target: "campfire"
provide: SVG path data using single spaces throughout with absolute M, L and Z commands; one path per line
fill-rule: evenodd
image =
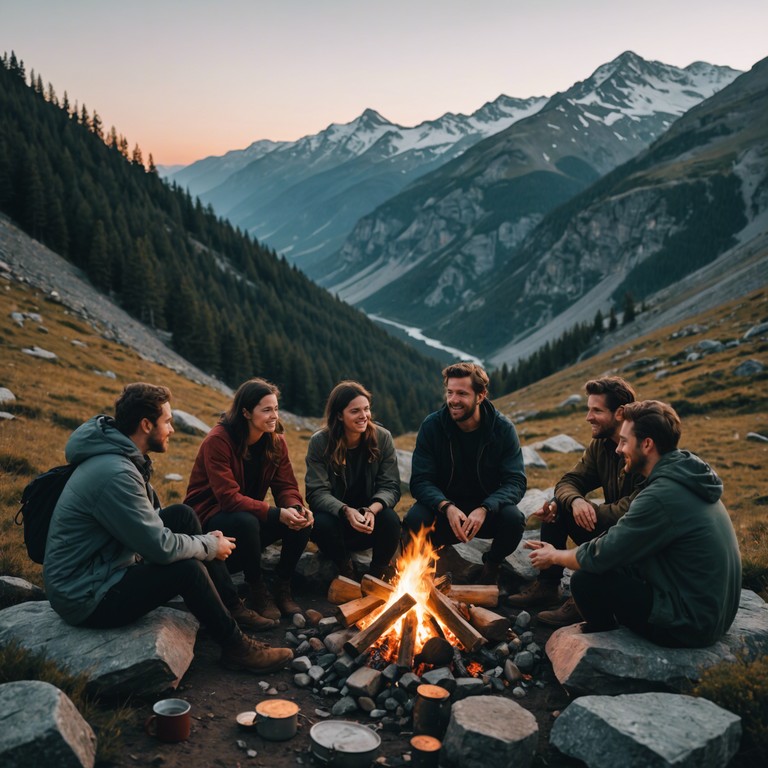
M 484 669 L 480 663 L 474 662 L 464 665 L 458 648 L 470 654 L 488 642 L 504 639 L 510 626 L 509 620 L 490 610 L 498 604 L 499 591 L 496 585 L 453 585 L 449 577 L 436 577 L 435 570 L 438 554 L 432 547 L 428 538 L 429 529 L 422 529 L 406 546 L 396 565 L 397 573 L 391 584 L 370 576 L 364 576 L 360 583 L 341 577 L 334 580 L 329 591 L 329 600 L 338 604 L 337 615 L 344 627 L 356 626 L 359 631 L 346 642 L 344 649 L 354 658 L 369 651 L 388 663 L 396 663 L 401 670 L 411 670 L 429 648 L 441 645 L 450 648 L 451 659 L 466 675 L 475 676 Z

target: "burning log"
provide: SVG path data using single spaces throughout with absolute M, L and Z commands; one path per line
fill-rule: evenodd
M 394 591 L 394 587 L 386 582 L 367 573 L 361 580 L 360 586 L 362 595 L 374 595 L 381 598 L 384 601 L 388 601 Z
M 448 593 L 449 597 L 454 600 L 486 608 L 494 608 L 498 606 L 499 594 L 499 588 L 495 585 L 451 585 L 450 589 Z
M 483 607 L 471 606 L 469 609 L 471 625 L 481 633 L 488 641 L 495 642 L 499 642 L 506 639 L 507 633 L 511 623 L 509 619 Z
M 361 586 L 358 582 L 343 576 L 339 576 L 332 581 L 330 585 L 327 598 L 329 602 L 338 605 L 362 597 Z
M 461 653 L 458 648 L 453 647 L 453 660 L 454 672 L 456 677 L 469 677 L 470 675 L 466 667 L 462 658 Z
M 448 597 L 432 587 L 429 593 L 427 604 L 430 611 L 454 634 L 465 649 L 471 652 L 486 642 L 485 638 L 470 624 L 463 618 Z
M 336 609 L 336 614 L 343 626 L 348 627 L 355 623 L 367 615 L 373 610 L 383 604 L 386 601 L 374 595 L 370 595 L 355 599 L 339 605 Z
M 396 620 L 413 607 L 416 601 L 412 596 L 406 593 L 386 609 L 367 627 L 359 632 L 344 644 L 344 648 L 354 659 L 370 647 L 372 643 L 394 624 Z
M 404 618 L 397 659 L 397 665 L 400 670 L 412 670 L 414 655 L 418 624 L 417 612 L 410 610 Z

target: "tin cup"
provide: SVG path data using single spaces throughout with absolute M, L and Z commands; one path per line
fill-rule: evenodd
M 191 717 L 190 712 L 191 708 L 189 703 L 180 699 L 165 699 L 157 702 L 153 705 L 153 714 L 145 721 L 145 731 L 150 735 L 155 737 L 164 742 L 178 742 L 186 740 L 189 736 L 191 731 Z
M 282 699 L 273 699 L 260 702 L 255 708 L 256 717 L 255 721 L 257 733 L 264 739 L 274 741 L 282 741 L 290 739 L 295 736 L 297 731 L 299 706 L 294 702 Z

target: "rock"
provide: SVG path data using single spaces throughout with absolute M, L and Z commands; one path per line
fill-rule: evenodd
M 564 434 L 560 434 L 543 441 L 539 441 L 531 445 L 533 449 L 560 453 L 581 452 L 584 450 L 584 446 L 572 438 Z
M 425 672 L 422 676 L 422 683 L 440 686 L 451 693 L 456 689 L 456 680 L 448 667 L 439 667 Z
M 703 339 L 698 342 L 696 346 L 703 354 L 710 354 L 720 352 L 724 350 L 725 346 L 723 343 L 718 340 L 708 339 Z
M 396 455 L 401 485 L 406 485 L 410 484 L 412 459 L 412 451 L 408 451 L 400 449 L 396 449 Z
M 526 520 L 535 512 L 541 509 L 545 502 L 550 501 L 554 494 L 554 487 L 543 490 L 537 489 L 529 489 L 518 504 L 518 508 L 525 516 Z
M 9 389 L 5 387 L 0 387 L 0 405 L 8 405 L 16 402 L 16 397 L 13 392 Z
M 383 680 L 380 672 L 364 665 L 351 673 L 347 679 L 346 684 L 351 694 L 355 696 L 367 696 L 373 698 L 380 691 L 383 684 Z
M 294 675 L 293 680 L 295 685 L 300 688 L 307 688 L 312 684 L 312 680 L 307 673 L 302 672 Z
M 529 446 L 523 446 L 521 450 L 525 467 L 528 468 L 540 468 L 547 469 L 547 464 L 535 449 Z
M 110 370 L 102 371 L 97 369 L 93 369 L 93 373 L 97 375 L 102 376 L 106 378 L 115 379 L 117 378 L 116 374 Z
M 550 735 L 551 744 L 566 755 L 582 760 L 591 768 L 612 768 L 616 765 L 687 768 L 719 768 L 728 764 L 738 750 L 741 733 L 740 718 L 705 699 L 669 693 L 644 693 L 614 696 L 584 696 L 571 703 L 555 721 Z
M 363 572 L 367 572 L 370 568 L 372 557 L 372 550 L 370 547 L 369 549 L 354 551 L 350 553 L 350 557 L 354 566 L 356 567 L 358 573 Z
M 658 358 L 642 357 L 644 358 L 639 358 L 627 364 L 622 367 L 622 372 L 627 372 L 651 366 L 658 362 Z
M 508 658 L 505 662 L 504 667 L 504 671 L 503 673 L 506 680 L 511 683 L 519 682 L 522 678 L 522 673 L 519 667 L 515 664 L 513 660 Z
M 329 652 L 339 654 L 343 650 L 344 644 L 359 631 L 354 627 L 334 632 L 325 637 L 324 642 L 325 646 Z
M 25 319 L 23 314 L 19 312 L 10 312 L 10 317 L 17 326 L 22 327 L 24 326 L 24 321 Z
M 760 373 L 764 370 L 764 366 L 760 361 L 752 359 L 748 359 L 736 367 L 733 371 L 733 375 L 741 377 L 749 377 Z
M 742 338 L 745 340 L 767 333 L 768 333 L 768 322 L 764 322 L 753 326 L 748 329 Z
M 0 576 L 0 607 L 6 607 L 24 602 L 45 600 L 46 596 L 44 590 L 19 577 L 7 576 Z
M 324 618 L 322 613 L 314 609 L 308 609 L 305 614 L 307 620 L 311 626 L 317 626 L 322 619 Z
M 22 352 L 28 355 L 42 359 L 49 360 L 56 360 L 58 356 L 54 353 L 34 345 L 32 348 L 22 348 Z
M 535 661 L 534 656 L 529 650 L 525 650 L 518 653 L 514 656 L 514 663 L 521 672 L 528 673 L 532 671 Z
M 87 348 L 88 344 L 78 339 L 72 339 L 70 343 L 74 346 L 78 347 L 79 348 Z
M 655 380 L 661 380 L 667 377 L 670 373 L 671 372 L 667 369 L 661 369 L 656 372 L 654 376 Z
M 306 673 L 311 668 L 312 664 L 311 660 L 306 656 L 298 656 L 292 660 L 290 667 L 293 671 Z
M 768 436 L 759 433 L 753 432 L 749 432 L 746 436 L 746 441 L 761 442 L 763 443 L 768 442 Z
M 358 704 L 352 696 L 344 696 L 332 706 L 331 713 L 334 716 L 344 716 L 358 711 Z
M 207 435 L 212 428 L 197 417 L 179 409 L 173 409 L 172 413 L 174 422 L 174 427 L 178 430 L 185 433 L 195 435 Z
M 451 696 L 452 701 L 458 701 L 470 696 L 475 696 L 480 694 L 485 687 L 482 679 L 472 677 L 456 678 L 456 687 Z
M 297 565 L 296 572 L 306 580 L 314 582 L 325 582 L 329 583 L 337 576 L 336 568 L 331 560 L 322 556 L 317 552 L 311 552 L 305 551 L 302 554 Z M 272 569 L 273 570 L 279 559 L 280 549 L 276 547 L 277 552 Z
M 525 768 L 531 765 L 536 749 L 538 737 L 538 727 L 534 716 L 515 702 L 499 696 L 474 696 L 453 704 L 450 719 L 441 750 L 440 765 L 450 768 Z
M 322 666 L 315 664 L 308 669 L 306 674 L 310 677 L 311 680 L 316 683 L 322 680 L 325 675 L 326 671 Z
M 402 688 L 411 694 L 415 693 L 417 688 L 422 682 L 420 677 L 411 672 L 406 672 L 400 679 L 398 682 L 398 686 Z
M 24 768 L 35 765 L 61 768 L 78 767 L 90 768 L 94 767 L 97 741 L 93 731 L 69 698 L 55 686 L 41 681 L 18 681 L 0 685 L 0 720 L 4 726 L 0 730 L 0 763 L 6 768 Z
M 184 480 L 183 475 L 176 473 L 169 473 L 164 476 L 164 480 L 172 482 L 179 482 Z
M 581 404 L 583 399 L 581 394 L 572 394 L 565 399 L 557 405 L 557 409 L 569 408 L 573 406 Z
M 583 694 L 612 694 L 658 691 L 682 692 L 689 689 L 691 682 L 697 682 L 704 670 L 724 660 L 735 661 L 739 656 L 748 661 L 768 652 L 768 605 L 754 592 L 742 590 L 740 606 L 731 629 L 720 641 L 706 648 L 692 649 L 665 648 L 654 644 L 624 628 L 602 633 L 581 634 L 578 624 L 556 630 L 547 641 L 546 650 L 556 677 L 568 691 Z
M 176 686 L 192 661 L 195 640 L 199 624 L 190 613 L 165 607 L 158 608 L 134 623 L 117 629 L 101 630 L 68 626 L 53 610 L 47 601 L 23 603 L 0 611 L 0 647 L 16 640 L 25 649 L 35 652 L 44 652 L 48 659 L 73 674 L 84 673 L 88 680 L 88 689 L 107 698 L 154 694 Z
M 522 581 L 531 581 L 538 577 L 539 571 L 532 566 L 530 559 L 530 551 L 524 547 L 525 540 L 540 540 L 540 529 L 524 531 L 523 538 L 515 551 L 505 559 L 506 566 L 512 570 Z
M 11 420 L 15 419 L 15 417 L 12 413 L 4 411 L 0 411 L 0 419 L 7 420 Z

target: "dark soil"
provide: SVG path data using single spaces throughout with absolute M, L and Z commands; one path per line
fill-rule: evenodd
M 218 664 L 219 648 L 201 629 L 195 648 L 195 658 L 178 688 L 149 701 L 134 701 L 135 716 L 123 729 L 125 752 L 115 765 L 124 766 L 162 766 L 166 768 L 234 768 L 244 766 L 285 768 L 303 765 L 318 765 L 311 756 L 309 731 L 313 724 L 323 719 L 315 710 L 329 711 L 338 697 L 329 698 L 295 686 L 290 669 L 264 676 L 227 671 Z M 546 659 L 534 671 L 533 682 L 524 698 L 514 700 L 535 715 L 539 728 L 539 744 L 534 766 L 574 767 L 583 763 L 565 757 L 549 746 L 549 733 L 556 713 L 568 704 L 568 697 L 555 678 Z M 263 680 L 279 691 L 271 696 L 294 700 L 300 707 L 298 735 L 286 742 L 268 742 L 250 729 L 245 730 L 238 726 L 235 717 L 240 712 L 253 710 L 257 703 L 270 696 L 259 685 Z M 150 715 L 154 700 L 168 697 L 180 697 L 190 702 L 192 709 L 192 731 L 188 741 L 176 744 L 163 744 L 145 733 L 143 720 Z M 380 765 L 397 766 L 408 765 L 411 731 L 392 732 L 360 711 L 358 716 L 344 718 L 376 727 L 382 741 L 377 760 Z M 313 608 L 327 616 L 333 614 L 334 606 L 327 602 L 324 594 L 296 590 L 295 598 L 306 609 Z M 285 632 L 293 627 L 284 619 L 279 628 L 259 634 L 258 638 L 275 645 L 284 645 Z M 538 625 L 534 618 L 531 626 L 537 643 L 543 648 L 552 630 Z M 511 687 L 499 695 L 511 696 Z M 248 756 L 247 750 L 255 750 L 256 756 Z M 502 606 L 497 612 L 506 613 Z

